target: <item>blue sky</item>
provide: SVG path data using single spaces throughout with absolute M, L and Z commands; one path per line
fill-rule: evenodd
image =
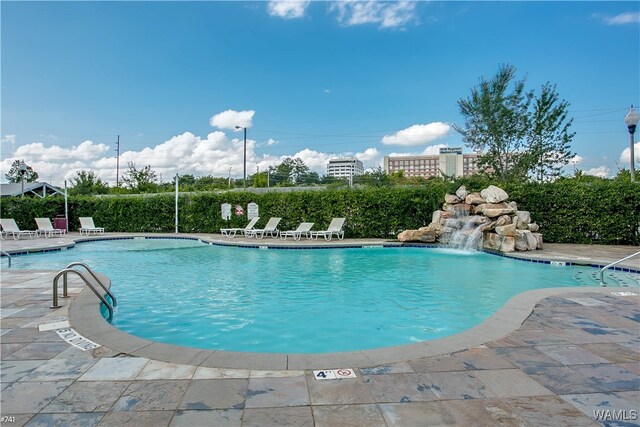
M 370 169 L 379 166 L 384 155 L 435 153 L 439 147 L 464 145 L 450 125 L 462 122 L 456 105 L 483 76 L 491 77 L 502 63 L 513 64 L 532 90 L 549 81 L 556 84 L 560 97 L 569 101 L 575 136 L 571 148 L 578 155 L 567 171 L 572 174 L 574 166 L 593 174 L 612 175 L 629 165 L 629 139 L 623 119 L 631 104 L 640 105 L 640 2 L 402 2 L 345 1 L 337 2 L 1 2 L 1 179 L 14 159 L 23 159 L 46 180 L 60 184 L 81 169 L 96 171 L 103 180 L 115 181 L 115 139 L 120 134 L 121 170 L 132 160 L 139 167 L 149 165 L 167 180 L 175 174 L 227 176 L 242 177 L 243 151 L 242 133 L 234 130 L 235 124 L 248 127 L 247 167 L 249 174 L 280 162 L 286 156 L 299 156 L 314 170 L 323 175 L 329 157 L 354 154 Z

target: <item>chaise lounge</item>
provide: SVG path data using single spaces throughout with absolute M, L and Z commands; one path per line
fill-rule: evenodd
M 80 234 L 84 234 L 88 235 L 91 233 L 100 234 L 104 234 L 104 227 L 96 227 L 92 217 L 80 217 L 79 219 L 81 226 L 79 229 Z
M 345 218 L 333 218 L 327 230 L 315 231 L 311 232 L 311 236 L 316 239 L 320 236 L 324 236 L 325 240 L 330 241 L 333 235 L 337 236 L 340 241 L 344 238 L 344 232 L 343 228 L 345 220 Z
M 261 217 L 253 217 L 250 221 L 244 228 L 224 228 L 220 229 L 221 233 L 228 238 L 232 238 L 235 237 L 237 232 L 239 232 L 243 235 L 247 235 L 248 232 L 252 230 L 255 225 L 260 218 Z
M 254 237 L 262 239 L 267 233 L 272 237 L 278 237 L 279 231 L 277 227 L 282 218 L 273 217 L 269 219 L 269 220 L 263 229 L 254 229 L 250 230 L 246 233 L 246 237 Z
M 56 234 L 63 236 L 67 231 L 63 229 L 55 229 L 52 224 L 50 218 L 35 218 L 38 227 L 37 232 L 40 235 L 44 235 L 45 238 L 52 237 Z
M 282 231 L 280 234 L 281 239 L 286 240 L 287 237 L 293 237 L 294 241 L 299 241 L 303 235 L 308 239 L 311 238 L 311 229 L 315 223 L 306 222 L 302 222 L 295 230 Z
M 17 240 L 21 237 L 26 235 L 31 238 L 35 238 L 38 236 L 38 232 L 34 230 L 20 230 L 14 219 L 11 218 L 7 219 L 0 219 L 0 226 L 2 227 L 2 231 L 0 237 L 3 239 L 11 234 L 15 240 Z

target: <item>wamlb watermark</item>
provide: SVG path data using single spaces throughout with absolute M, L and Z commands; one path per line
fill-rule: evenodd
M 596 421 L 633 421 L 638 420 L 638 410 L 622 410 L 602 409 L 597 410 L 593 410 L 593 416 Z

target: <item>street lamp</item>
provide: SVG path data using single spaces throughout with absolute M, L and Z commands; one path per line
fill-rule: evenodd
M 238 129 L 243 129 L 244 133 L 244 167 L 243 184 L 243 188 L 246 189 L 246 142 L 247 128 L 245 127 L 240 126 L 236 125 L 235 128 Z
M 24 197 L 24 183 L 25 175 L 27 170 L 27 166 L 23 159 L 21 162 L 20 160 L 19 168 L 21 175 L 21 197 Z
M 635 180 L 635 170 L 634 139 L 634 135 L 636 128 L 636 126 L 640 120 L 640 116 L 633 106 L 632 104 L 629 111 L 626 115 L 624 120 L 626 125 L 627 125 L 630 136 L 630 169 L 631 181 L 634 182 Z

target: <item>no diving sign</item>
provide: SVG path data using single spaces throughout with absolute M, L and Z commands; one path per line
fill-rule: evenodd
M 318 380 L 333 379 L 356 378 L 356 375 L 353 369 L 349 368 L 341 368 L 343 369 L 327 370 L 314 371 L 314 377 Z

